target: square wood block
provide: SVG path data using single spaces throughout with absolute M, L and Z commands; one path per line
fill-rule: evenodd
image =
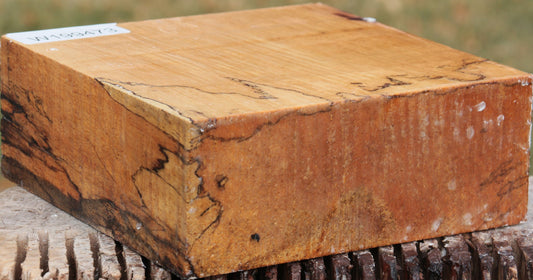
M 390 244 L 479 230 L 518 223 L 526 214 L 531 117 L 531 75 L 320 4 L 295 6 L 116 24 L 127 32 L 113 34 L 114 30 L 55 31 L 26 38 L 37 42 L 30 44 L 12 34 L 1 37 L 2 171 L 7 177 L 83 221 L 100 230 L 185 278 L 202 277 Z

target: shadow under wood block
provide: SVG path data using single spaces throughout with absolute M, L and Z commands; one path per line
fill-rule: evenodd
M 7 34 L 1 40 L 2 170 L 6 177 L 184 278 L 205 277 L 340 253 L 518 223 L 526 213 L 532 86 L 529 74 L 404 33 L 318 3 L 269 9 L 43 31 L 39 33 Z

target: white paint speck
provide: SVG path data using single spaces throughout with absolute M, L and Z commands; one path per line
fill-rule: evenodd
M 408 233 L 412 231 L 412 225 L 411 227 L 410 225 L 406 227 L 405 232 Z
M 440 126 L 444 125 L 445 121 L 443 120 L 435 120 L 434 122 L 434 126 Z
M 433 222 L 431 227 L 432 231 L 433 231 L 437 232 L 443 220 L 444 219 L 440 218 L 438 219 Z
M 370 17 L 363 17 L 363 20 L 369 23 L 375 23 L 377 21 L 376 18 Z
M 426 127 L 430 124 L 429 117 L 430 116 L 426 115 L 421 119 L 421 125 L 425 127 Z
M 142 227 L 142 223 L 138 222 L 136 225 L 136 230 L 140 230 Z
M 467 213 L 465 214 L 464 214 L 462 218 L 463 218 L 463 223 L 468 226 L 471 226 L 473 224 L 472 219 L 472 215 L 471 213 Z
M 59 216 L 57 214 L 53 214 L 52 213 L 51 218 L 56 218 Z
M 454 127 L 453 131 L 453 135 L 456 140 L 458 140 L 460 135 L 460 129 L 458 127 Z
M 51 51 L 58 51 L 58 49 L 56 48 L 51 48 L 47 50 Z
M 466 136 L 468 139 L 472 139 L 475 133 L 475 131 L 473 127 L 471 126 L 469 126 L 466 131 Z
M 192 214 L 196 212 L 197 209 L 195 207 L 191 207 L 188 211 L 188 213 Z
M 448 189 L 449 190 L 451 191 L 456 190 L 457 187 L 455 179 L 451 179 L 453 180 L 449 181 L 447 185 Z
M 206 127 L 208 131 L 209 130 L 214 129 L 216 126 L 216 120 L 212 121 L 210 121 L 208 122 Z
M 335 249 L 334 246 L 331 246 L 330 251 L 330 253 L 333 253 L 331 254 L 335 253 Z
M 481 102 L 475 105 L 474 108 L 476 111 L 481 112 L 484 110 L 485 110 L 486 106 L 486 103 L 483 101 L 481 101 Z
M 503 114 L 500 114 L 497 118 L 497 123 L 499 127 L 503 121 L 504 121 L 505 117 Z
M 521 86 L 528 86 L 529 85 L 529 81 L 527 80 L 522 80 L 524 81 L 518 80 L 519 83 L 521 83 Z
M 486 214 L 482 217 L 482 219 L 483 221 L 488 222 L 492 221 L 493 219 L 493 218 L 492 214 L 488 213 Z

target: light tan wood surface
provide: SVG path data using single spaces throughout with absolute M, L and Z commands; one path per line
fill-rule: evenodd
M 131 33 L 30 45 L 2 37 L 2 170 L 7 177 L 183 277 L 201 277 L 373 247 L 518 223 L 526 213 L 532 83 L 530 75 L 319 4 L 308 5 L 119 24 Z

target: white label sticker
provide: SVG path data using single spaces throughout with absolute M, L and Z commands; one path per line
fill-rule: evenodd
M 34 44 L 52 42 L 78 39 L 112 35 L 128 33 L 131 32 L 124 28 L 117 26 L 116 23 L 109 23 L 105 24 L 101 24 L 81 26 L 33 31 L 13 33 L 7 33 L 5 37 L 15 40 L 24 44 Z

